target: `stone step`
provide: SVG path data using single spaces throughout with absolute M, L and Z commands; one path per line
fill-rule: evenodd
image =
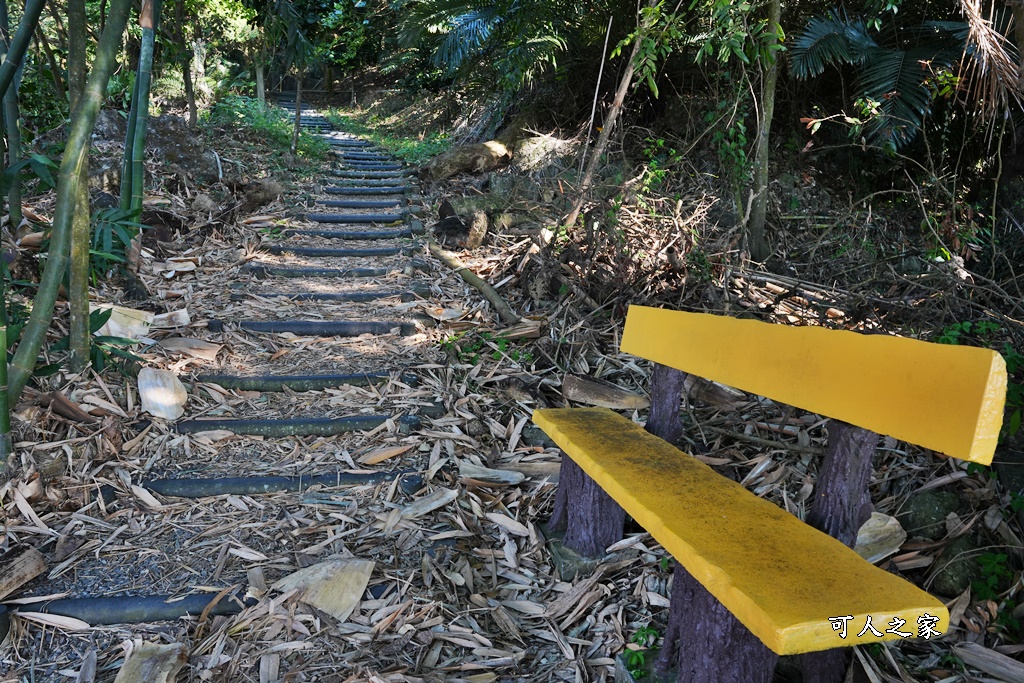
M 315 204 L 333 208 L 349 208 L 353 209 L 366 208 L 391 208 L 402 205 L 405 199 L 397 198 L 393 199 L 371 200 L 341 200 L 329 199 L 317 200 Z
M 365 187 L 350 187 L 332 186 L 324 187 L 324 192 L 330 194 L 355 196 L 362 195 L 405 194 L 410 188 L 404 185 L 381 185 L 383 186 Z
M 285 231 L 284 235 L 288 237 L 298 235 L 303 236 L 320 237 L 328 239 L 353 240 L 380 240 L 404 238 L 412 237 L 415 233 L 410 227 L 390 230 L 355 230 L 351 231 L 343 230 L 317 229 L 292 229 Z
M 200 375 L 195 378 L 197 382 L 212 383 L 229 390 L 258 391 L 281 391 L 286 388 L 297 392 L 314 391 L 345 386 L 367 386 L 386 383 L 393 375 L 387 372 L 370 372 L 355 374 L 288 375 L 243 376 L 221 375 Z M 416 386 L 419 378 L 414 374 L 404 373 L 397 379 L 408 386 Z
M 322 223 L 347 223 L 351 224 L 360 223 L 382 223 L 384 224 L 398 222 L 404 219 L 405 213 L 401 212 L 399 213 L 341 214 L 311 213 L 306 215 L 306 219 L 312 221 Z

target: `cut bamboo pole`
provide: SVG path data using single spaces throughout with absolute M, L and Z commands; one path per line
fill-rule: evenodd
M 455 271 L 466 282 L 478 290 L 495 309 L 503 322 L 510 324 L 518 323 L 521 319 L 509 306 L 493 287 L 474 273 L 454 254 L 443 249 L 434 239 L 430 238 L 428 244 L 431 253 L 440 260 Z

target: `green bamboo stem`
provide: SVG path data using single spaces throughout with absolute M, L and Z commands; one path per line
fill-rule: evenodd
M 130 211 L 134 168 L 134 149 L 135 133 L 138 115 L 139 97 L 139 79 L 137 75 L 133 86 L 129 113 L 126 123 L 126 132 L 122 162 L 122 168 L 120 178 L 120 195 L 119 206 L 122 211 Z
M 9 370 L 9 402 L 14 405 L 31 376 L 51 322 L 59 287 L 68 264 L 72 224 L 78 200 L 80 173 L 88 156 L 91 136 L 100 107 L 105 98 L 107 85 L 114 69 L 123 33 L 127 22 L 130 0 L 111 0 L 109 12 L 82 100 L 73 119 L 68 140 L 59 170 L 56 205 L 53 220 L 49 253 L 29 320 L 24 329 L 21 341 Z
M 7 358 L 7 328 L 6 323 L 0 326 L 0 353 L 2 353 L 2 362 L 0 362 L 0 469 L 6 466 L 7 459 L 13 452 L 13 444 L 11 434 L 10 417 L 8 397 Z
M 25 55 L 32 36 L 38 24 L 39 17 L 45 4 L 45 0 L 27 0 L 24 11 L 18 28 L 10 42 L 9 49 L 0 68 L 0 93 L 6 93 L 12 83 Z
M 71 230 L 69 277 L 69 368 L 76 373 L 84 369 L 90 357 L 89 300 L 91 217 L 88 183 L 89 161 L 87 156 L 80 169 L 78 197 Z M 68 68 L 69 99 L 71 115 L 75 115 L 84 93 L 86 82 L 86 43 L 87 37 L 85 0 L 69 0 L 67 9 L 69 30 Z
M 130 209 L 133 215 L 140 215 L 142 206 L 145 174 L 144 167 L 145 143 L 148 121 L 155 33 L 159 26 L 162 0 L 144 0 L 139 21 L 143 28 L 143 36 L 140 51 L 139 67 L 136 80 L 138 101 L 132 150 L 131 200 Z
M 9 87 L 2 97 L 3 116 L 5 133 L 7 141 L 8 159 L 8 164 L 13 165 L 19 161 L 21 156 L 21 147 L 19 123 L 20 118 L 17 93 L 21 70 L 18 70 L 13 87 Z M 9 208 L 9 225 L 13 227 L 20 225 L 22 219 L 21 200 L 21 184 L 20 173 L 14 175 L 8 192 Z M 5 57 L 9 47 L 10 30 L 7 0 L 0 0 L 0 40 Z

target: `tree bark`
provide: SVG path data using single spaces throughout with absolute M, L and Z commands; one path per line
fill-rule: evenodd
M 595 173 L 609 141 L 611 133 L 620 114 L 625 97 L 629 89 L 635 69 L 636 62 L 643 39 L 639 34 L 634 42 L 633 48 L 625 70 L 621 78 L 612 104 L 604 117 L 603 126 L 597 141 L 591 153 L 578 190 L 578 195 L 569 214 L 562 220 L 562 225 L 571 230 L 579 216 L 587 193 L 591 187 Z M 555 233 L 548 230 L 542 230 L 541 234 L 542 246 L 546 246 Z
M 69 263 L 69 368 L 76 372 L 85 368 L 90 357 L 91 331 L 89 327 L 89 279 L 90 269 L 91 215 L 88 186 L 89 162 L 87 154 L 79 171 L 75 210 L 71 229 Z M 69 49 L 68 54 L 68 75 L 70 111 L 72 118 L 77 114 L 85 91 L 87 70 L 86 37 L 86 11 L 85 0 L 68 0 Z
M 675 444 L 682 438 L 683 432 L 680 416 L 680 406 L 686 374 L 673 368 L 656 363 L 653 368 L 651 382 L 651 402 L 648 420 L 645 427 L 646 431 L 657 436 L 670 443 Z
M 746 227 L 748 242 L 752 259 L 759 262 L 766 260 L 771 253 L 765 234 L 765 227 L 768 197 L 768 170 L 770 133 L 774 111 L 775 95 L 780 61 L 774 52 L 770 52 L 770 63 L 764 76 L 762 90 L 762 109 L 760 118 L 754 164 L 754 174 L 752 188 L 753 195 L 750 212 Z M 769 7 L 769 18 L 766 32 L 769 37 L 768 47 L 778 46 L 779 25 L 781 14 L 781 0 L 771 0 Z
M 261 44 L 254 57 L 254 70 L 255 74 L 257 99 L 262 105 L 266 104 L 265 64 L 265 47 Z
M 295 102 L 296 110 L 295 115 L 293 136 L 291 148 L 291 153 L 293 156 L 297 155 L 297 149 L 300 132 L 300 128 L 302 111 L 302 79 L 303 74 L 301 70 L 296 69 L 296 91 Z
M 855 546 L 858 530 L 871 516 L 872 507 L 869 489 L 873 459 L 879 440 L 879 434 L 833 419 L 829 423 L 827 452 L 819 470 L 812 503 L 806 522 L 850 547 Z M 850 650 L 845 647 L 802 655 L 801 662 L 804 683 L 843 683 L 850 662 Z
M 778 656 L 764 645 L 687 571 L 676 561 L 674 572 L 668 624 L 666 629 L 662 648 L 655 662 L 655 671 L 659 676 L 667 678 L 675 665 L 679 683 L 771 683 Z
M 90 139 L 99 110 L 105 98 L 107 85 L 116 64 L 118 50 L 128 17 L 130 0 L 110 0 L 110 9 L 82 99 L 73 120 L 59 171 L 57 193 L 48 258 L 33 305 L 32 312 L 10 367 L 9 380 L 9 398 L 12 404 L 16 402 L 32 374 L 52 317 L 59 287 L 67 266 L 72 223 L 78 201 L 79 181 L 90 145 Z
M 62 101 L 66 100 L 67 94 L 66 89 L 61 74 L 61 70 L 56 58 L 44 32 L 41 27 L 37 27 L 36 38 L 42 49 L 45 55 L 50 68 L 54 85 L 58 98 Z
M 181 56 L 181 64 L 184 89 L 188 112 L 188 124 L 192 129 L 197 125 L 197 111 L 194 85 L 192 77 L 192 69 L 193 51 L 188 44 L 184 10 L 185 0 L 178 0 L 175 7 L 176 24 L 175 31 L 175 39 L 178 45 Z
M 625 511 L 567 455 L 562 452 L 559 481 L 554 510 L 548 526 L 554 530 L 565 530 L 563 545 L 582 556 L 590 558 L 603 557 L 607 548 L 623 538 L 624 533 Z

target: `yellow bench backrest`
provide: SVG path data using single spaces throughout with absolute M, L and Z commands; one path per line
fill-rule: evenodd
M 629 310 L 621 344 L 621 350 L 695 375 L 944 453 L 950 456 L 987 465 L 991 462 L 1002 422 L 1007 382 L 1005 363 L 998 353 L 985 349 L 937 344 L 887 335 L 866 335 L 817 327 L 794 327 L 709 314 L 689 313 L 633 305 Z

